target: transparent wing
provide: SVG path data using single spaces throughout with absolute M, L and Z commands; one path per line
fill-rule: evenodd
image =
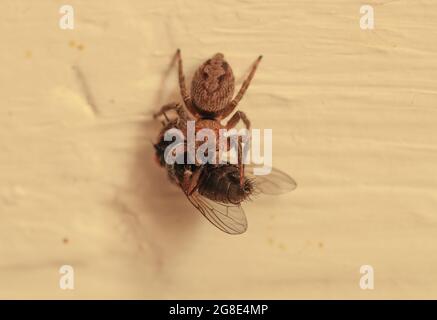
M 196 209 L 197 209 L 214 225 L 219 229 L 230 234 L 243 234 L 247 229 L 247 220 L 243 210 L 240 205 L 225 204 L 220 202 L 216 202 L 204 197 L 196 191 L 191 195 L 186 196 Z
M 297 186 L 295 180 L 285 173 L 280 170 L 274 168 L 270 168 L 270 173 L 266 175 L 255 175 L 254 170 L 256 167 L 252 165 L 245 165 L 245 176 L 253 181 L 256 192 L 266 194 L 273 195 L 277 195 L 289 192 L 294 190 Z

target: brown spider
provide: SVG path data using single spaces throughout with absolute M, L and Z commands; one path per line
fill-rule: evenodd
M 250 129 L 250 122 L 246 115 L 242 111 L 238 111 L 229 119 L 225 125 L 221 125 L 221 121 L 230 115 L 234 110 L 244 95 L 263 56 L 259 56 L 253 65 L 249 74 L 245 80 L 236 96 L 234 98 L 235 81 L 231 66 L 225 61 L 223 53 L 217 53 L 210 59 L 205 62 L 196 70 L 191 83 L 191 95 L 188 94 L 185 81 L 180 50 L 178 49 L 176 53 L 176 58 L 178 63 L 179 83 L 181 95 L 187 110 L 189 111 L 190 115 L 186 113 L 181 104 L 177 103 L 172 103 L 164 105 L 158 112 L 154 114 L 155 118 L 163 114 L 167 120 L 166 111 L 175 110 L 182 121 L 195 120 L 195 133 L 204 128 L 208 128 L 214 130 L 218 138 L 220 129 L 230 129 L 235 127 L 241 119 L 247 129 Z M 244 168 L 239 155 L 240 177 L 240 181 L 243 182 Z

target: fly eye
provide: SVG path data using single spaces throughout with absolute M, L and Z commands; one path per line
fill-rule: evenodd
M 239 172 L 235 171 L 236 172 L 232 172 L 230 176 L 231 179 L 236 182 L 237 181 L 239 182 L 240 179 Z

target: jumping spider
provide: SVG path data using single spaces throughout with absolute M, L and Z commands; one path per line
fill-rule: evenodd
M 246 115 L 242 111 L 238 111 L 229 119 L 225 125 L 221 125 L 221 121 L 230 115 L 234 110 L 244 95 L 255 73 L 262 56 L 259 56 L 253 65 L 249 74 L 243 83 L 236 96 L 234 98 L 235 81 L 231 66 L 226 62 L 222 53 L 217 53 L 210 59 L 205 62 L 196 70 L 191 83 L 191 96 L 187 91 L 180 50 L 178 48 L 176 55 L 178 66 L 180 92 L 188 114 L 180 103 L 173 103 L 167 104 L 161 107 L 160 111 L 154 114 L 155 118 L 163 114 L 168 121 L 166 111 L 175 110 L 180 120 L 184 123 L 189 120 L 195 120 L 195 130 L 196 132 L 204 128 L 213 129 L 218 137 L 220 129 L 230 129 L 235 127 L 241 119 L 247 129 L 250 129 L 250 122 Z M 238 156 L 238 163 L 240 170 L 240 182 L 243 183 L 244 169 L 242 162 L 241 156 Z M 186 186 L 188 191 L 193 188 L 197 181 L 197 177 L 187 177 L 187 182 L 191 181 L 190 186 Z

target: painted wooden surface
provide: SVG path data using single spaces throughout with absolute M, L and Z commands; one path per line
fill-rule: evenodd
M 432 298 L 437 298 L 437 1 L 368 1 L 375 9 L 375 30 L 360 30 L 360 6 L 367 3 L 353 0 L 305 1 L 140 1 L 69 1 L 75 11 L 75 30 L 61 30 L 58 26 L 60 1 L 2 1 L 0 8 L 0 103 L 0 298 Z M 253 60 L 260 54 L 265 55 L 251 86 L 239 107 L 249 115 L 255 128 L 273 128 L 273 164 L 292 175 L 300 185 L 295 192 L 275 198 L 265 196 L 245 205 L 249 223 L 248 233 L 234 238 L 218 232 L 189 205 L 183 195 L 166 181 L 166 175 L 153 163 L 151 142 L 160 126 L 149 117 L 161 104 L 179 99 L 175 70 L 163 77 L 174 52 L 181 47 L 188 79 L 202 60 L 222 51 L 234 69 L 239 86 Z M 75 290 L 59 289 L 59 267 L 70 264 L 75 270 Z M 359 286 L 361 265 L 372 265 L 375 277 L 375 290 L 362 290 Z

